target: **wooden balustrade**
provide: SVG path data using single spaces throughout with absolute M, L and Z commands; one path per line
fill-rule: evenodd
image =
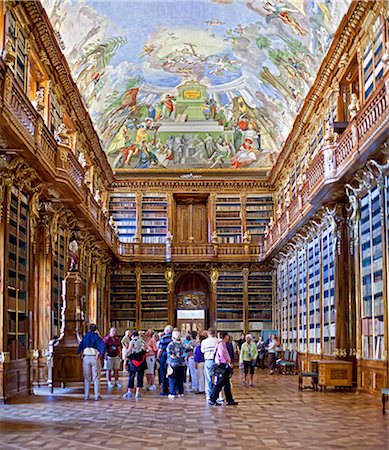
M 349 158 L 354 156 L 357 148 L 356 134 L 354 137 L 352 132 L 345 132 L 341 137 L 336 145 L 335 156 L 336 167 L 338 168 L 342 167 Z
M 301 207 L 300 200 L 299 196 L 296 196 L 291 203 L 289 207 L 289 217 L 290 223 L 293 223 L 300 215 L 301 211 Z
M 77 160 L 74 154 L 70 151 L 68 152 L 67 165 L 67 170 L 69 174 L 70 177 L 76 185 L 80 188 L 81 188 L 84 183 L 84 171 L 82 167 L 78 161 Z
M 389 71 L 388 71 L 359 113 L 350 123 L 334 147 L 336 171 L 336 175 L 330 182 L 339 180 L 345 171 L 349 169 L 356 155 L 364 152 L 373 138 L 388 127 L 389 120 L 389 97 L 387 89 L 387 82 L 389 78 Z M 306 181 L 299 194 L 283 213 L 268 234 L 265 240 L 264 247 L 267 255 L 277 246 L 281 236 L 285 235 L 294 226 L 299 215 L 306 212 L 310 207 L 310 202 L 326 182 L 324 153 L 320 150 L 306 171 Z
M 7 80 L 9 84 L 7 88 L 7 82 L 6 85 L 6 89 L 10 89 L 9 99 L 6 94 L 4 99 L 9 100 L 10 111 L 18 120 L 20 125 L 22 125 L 22 129 L 24 132 L 30 139 L 34 137 L 37 121 L 38 113 L 33 107 L 31 103 L 19 85 L 16 80 L 8 76 Z
M 319 185 L 324 181 L 324 154 L 320 151 L 316 156 L 308 169 L 307 174 L 307 178 L 308 188 L 310 192 L 316 190 Z
M 54 138 L 42 120 L 41 126 L 41 130 L 38 136 L 36 136 L 37 148 L 37 152 L 42 159 L 46 163 L 51 167 L 54 172 L 56 168 L 57 149 L 58 150 L 57 144 Z
M 389 79 L 389 71 L 388 71 L 371 97 L 356 118 L 356 126 L 359 144 L 359 152 L 361 149 L 369 139 L 375 135 L 381 128 L 382 124 L 387 123 L 389 114 L 389 96 L 387 92 L 387 87 L 385 82 Z

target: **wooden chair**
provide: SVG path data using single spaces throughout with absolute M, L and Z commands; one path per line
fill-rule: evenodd
M 318 364 L 311 363 L 313 367 L 311 367 L 311 371 L 303 372 L 301 369 L 301 360 L 299 357 L 298 362 L 299 369 L 298 373 L 299 379 L 298 383 L 299 391 L 303 391 L 305 389 L 311 389 L 314 391 L 318 391 Z M 304 386 L 303 382 L 304 378 L 311 378 L 311 386 Z
M 283 367 L 282 363 L 286 361 L 289 361 L 290 353 L 290 351 L 289 350 L 285 350 L 284 353 L 281 358 L 277 359 L 276 364 L 276 368 L 277 372 L 282 373 L 282 369 Z
M 389 388 L 383 388 L 382 390 L 381 388 L 382 400 L 382 412 L 385 416 L 385 406 L 387 401 L 388 403 L 389 397 Z
M 284 370 L 282 372 L 284 375 L 289 374 L 294 374 L 294 370 L 296 365 L 297 359 L 297 351 L 291 351 L 293 352 L 288 352 L 288 360 L 285 356 L 285 359 L 284 359 L 279 362 L 279 366 Z

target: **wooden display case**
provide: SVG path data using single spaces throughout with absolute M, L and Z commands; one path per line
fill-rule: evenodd
M 352 379 L 353 363 L 348 361 L 334 360 L 324 360 L 319 362 L 319 378 L 318 382 L 320 389 L 330 387 L 347 387 L 351 388 L 353 384 Z

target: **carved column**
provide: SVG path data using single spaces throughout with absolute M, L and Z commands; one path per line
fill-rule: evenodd
M 174 283 L 175 273 L 173 268 L 171 267 L 167 267 L 165 271 L 165 279 L 167 284 L 168 298 L 168 324 L 173 325 L 175 318 L 174 292 Z
M 217 326 L 216 321 L 217 314 L 216 316 L 217 306 L 217 284 L 219 276 L 219 272 L 217 268 L 213 267 L 210 270 L 211 292 L 210 292 L 209 315 L 209 326 L 215 328 L 215 330 Z
M 208 242 L 212 242 L 212 236 L 213 234 L 216 230 L 216 202 L 215 195 L 214 193 L 210 193 L 208 201 Z
M 341 355 L 346 355 L 350 346 L 351 339 L 349 329 L 350 314 L 349 295 L 349 278 L 345 275 L 349 273 L 350 263 L 348 256 L 348 250 L 349 246 L 347 237 L 346 211 L 343 204 L 337 204 L 330 210 L 328 210 L 329 218 L 333 225 L 334 241 L 333 240 L 334 262 L 334 299 L 336 312 L 335 331 L 335 347 Z

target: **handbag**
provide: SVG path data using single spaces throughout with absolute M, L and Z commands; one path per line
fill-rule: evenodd
M 212 375 L 218 377 L 222 377 L 225 373 L 227 369 L 225 364 L 218 364 L 220 365 L 215 364 L 212 369 Z

